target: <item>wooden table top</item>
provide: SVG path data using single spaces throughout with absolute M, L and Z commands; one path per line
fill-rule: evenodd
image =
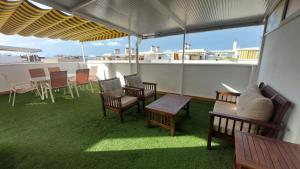
M 146 109 L 154 110 L 156 111 L 170 114 L 175 115 L 192 99 L 189 97 L 180 95 L 172 94 L 167 94 L 157 100 L 146 106 Z
M 235 134 L 235 146 L 236 164 L 249 168 L 262 169 L 300 169 L 300 145 L 290 143 L 281 141 L 281 140 L 269 138 L 252 134 L 236 131 Z

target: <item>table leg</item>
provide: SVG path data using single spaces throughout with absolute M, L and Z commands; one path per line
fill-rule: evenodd
M 186 106 L 186 113 L 187 117 L 189 117 L 190 109 L 189 111 L 190 107 L 190 102 L 188 102 Z
M 151 125 L 151 114 L 152 112 L 146 110 L 146 111 L 148 115 L 147 125 L 150 129 Z
M 175 135 L 175 117 L 173 116 L 171 117 L 170 118 L 171 122 L 170 127 L 171 127 L 170 131 L 170 135 L 173 136 Z

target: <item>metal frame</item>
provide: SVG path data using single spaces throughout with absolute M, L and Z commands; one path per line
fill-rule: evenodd
M 72 13 L 72 14 L 89 20 L 95 22 L 102 24 L 114 29 L 124 32 L 128 34 L 130 34 L 138 36 L 136 33 L 126 28 L 119 26 L 116 25 L 110 22 L 102 20 L 103 19 L 92 17 L 94 16 L 86 15 L 75 11 L 82 7 L 86 5 L 88 5 L 88 3 L 81 3 L 75 6 L 76 7 L 68 8 L 64 7 L 52 1 L 46 0 L 40 0 L 38 1 L 48 6 L 55 8 L 55 9 L 63 11 L 68 13 Z M 93 3 L 91 2 L 89 1 L 89 3 Z

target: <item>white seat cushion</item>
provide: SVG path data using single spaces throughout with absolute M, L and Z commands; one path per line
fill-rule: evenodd
M 122 107 L 126 107 L 131 104 L 137 101 L 137 98 L 135 97 L 129 96 L 125 96 L 121 98 L 121 101 Z
M 231 115 L 237 115 L 236 106 L 235 104 L 220 101 L 216 101 L 215 105 L 214 106 L 213 112 L 218 112 Z M 234 121 L 229 119 L 228 121 L 226 134 L 231 135 L 232 133 L 234 122 Z M 220 127 L 220 131 L 221 133 L 225 133 L 226 121 L 225 117 L 221 119 Z M 214 122 L 214 130 L 217 131 L 219 126 L 219 122 L 220 118 L 219 117 L 215 117 Z M 242 130 L 243 131 L 247 132 L 249 128 L 249 124 L 244 122 Z M 241 122 L 237 121 L 234 128 L 236 129 L 234 130 L 240 130 L 241 124 Z M 255 133 L 256 131 L 256 126 L 253 126 L 252 124 L 251 128 L 250 133 Z

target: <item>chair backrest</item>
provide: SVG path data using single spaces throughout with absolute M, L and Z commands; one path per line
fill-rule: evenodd
M 105 80 L 100 80 L 98 81 L 101 92 L 103 92 L 113 94 L 118 96 L 122 96 L 123 92 L 120 80 L 119 78 L 113 78 Z
M 5 80 L 8 85 L 9 83 L 9 87 L 13 88 L 13 85 L 8 78 L 6 74 L 1 73 L 1 75 Z
M 124 76 L 125 82 L 127 86 L 133 87 L 144 88 L 144 86 L 141 78 L 140 75 L 136 74 L 134 74 L 130 75 Z
M 97 71 L 98 67 L 96 66 L 92 66 L 90 69 L 90 74 L 88 74 L 92 77 L 95 77 L 97 75 Z
M 60 67 L 48 67 L 48 70 L 49 74 L 52 72 L 60 71 Z
M 89 83 L 89 69 L 80 69 L 76 70 L 76 84 L 80 85 Z
M 261 92 L 263 96 L 271 99 L 273 103 L 274 109 L 273 115 L 271 118 L 270 122 L 274 124 L 281 124 L 285 114 L 290 107 L 291 106 L 291 102 L 275 90 L 271 87 L 267 85 L 265 85 L 262 81 L 259 86 Z
M 68 84 L 67 79 L 67 71 L 57 71 L 55 72 L 51 72 L 50 75 L 51 87 L 55 89 L 56 88 L 60 88 L 67 87 Z
M 31 78 L 46 77 L 45 72 L 43 68 L 37 68 L 35 69 L 29 69 L 30 76 Z

